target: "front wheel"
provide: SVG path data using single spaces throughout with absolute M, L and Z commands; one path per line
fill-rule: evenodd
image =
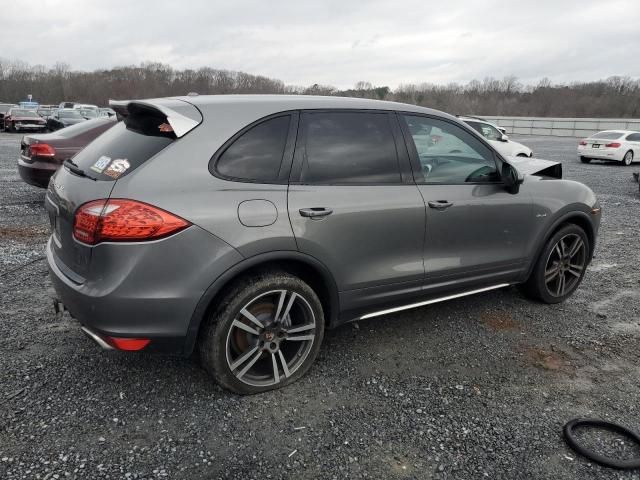
M 623 158 L 623 162 L 625 166 L 629 166 L 632 164 L 633 160 L 633 151 L 629 150 L 625 155 Z
M 217 309 L 206 322 L 199 336 L 198 347 L 202 364 L 218 383 L 227 389 L 240 394 L 254 394 L 278 388 L 296 381 L 306 373 L 318 355 L 324 332 L 324 316 L 322 306 L 316 294 L 305 282 L 290 274 L 273 272 L 255 277 L 247 277 L 235 283 L 227 292 Z
M 580 159 L 581 162 L 587 164 L 591 162 L 591 159 L 586 157 L 581 156 Z
M 548 240 L 538 259 L 530 276 L 526 283 L 522 285 L 523 292 L 530 297 L 550 304 L 562 302 L 576 290 L 582 281 L 588 265 L 589 255 L 589 240 L 583 229 L 576 225 L 570 224 L 563 227 Z

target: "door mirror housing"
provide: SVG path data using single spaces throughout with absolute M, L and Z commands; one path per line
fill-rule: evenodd
M 524 176 L 513 166 L 506 162 L 502 164 L 501 177 L 507 191 L 512 194 L 518 194 L 520 186 L 524 180 Z
M 508 135 L 507 135 L 504 133 L 503 132 L 499 138 L 499 140 L 503 142 L 507 142 L 509 139 Z

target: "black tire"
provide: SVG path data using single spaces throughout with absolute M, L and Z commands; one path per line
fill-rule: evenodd
M 226 292 L 212 315 L 204 321 L 198 340 L 198 349 L 202 366 L 223 387 L 237 394 L 255 394 L 279 388 L 294 382 L 303 376 L 309 369 L 317 357 L 322 342 L 324 331 L 324 315 L 322 305 L 316 293 L 301 279 L 284 272 L 268 272 L 254 276 L 243 277 L 234 283 Z M 237 320 L 241 320 L 250 326 L 256 328 L 240 312 L 244 309 L 252 309 L 255 301 L 260 300 L 256 308 L 262 308 L 259 319 L 271 328 L 281 324 L 274 321 L 276 307 L 276 302 L 270 303 L 270 295 L 278 296 L 283 291 L 292 299 L 291 292 L 296 293 L 295 299 L 303 307 L 296 307 L 297 302 L 292 309 L 289 322 L 293 321 L 293 309 L 298 308 L 313 317 L 314 326 L 305 329 L 305 333 L 311 334 L 313 340 L 302 342 L 287 341 L 287 337 L 277 340 L 281 335 L 276 333 L 276 339 L 279 343 L 276 351 L 268 350 L 268 345 L 274 345 L 272 336 L 265 339 L 264 335 L 273 334 L 266 328 L 257 336 L 237 327 Z M 262 368 L 264 373 L 271 375 L 272 384 L 255 384 L 261 381 L 249 379 L 237 371 L 245 368 L 252 361 L 254 356 L 260 357 L 247 373 L 254 375 L 252 370 Z M 239 335 L 244 335 L 245 350 L 236 352 L 236 359 L 230 360 L 231 344 L 236 342 Z M 298 352 L 291 355 L 294 372 L 282 367 L 283 363 L 287 366 L 285 348 L 295 352 L 296 348 L 307 351 L 303 354 Z M 234 371 L 231 366 L 251 350 L 257 348 L 257 352 L 247 357 L 247 361 L 239 364 Z M 304 342 L 304 346 L 296 347 Z M 253 315 L 256 310 L 250 311 Z
M 559 229 L 547 242 L 539 256 L 527 281 L 519 287 L 527 297 L 549 304 L 559 303 L 567 299 L 578 287 L 582 281 L 588 265 L 590 248 L 589 240 L 583 229 L 574 224 L 567 224 Z M 569 266 L 564 265 L 562 258 L 557 252 L 556 247 L 562 239 L 567 249 L 571 249 L 572 244 L 566 245 L 568 241 L 574 241 L 578 237 L 582 242 L 583 247 L 581 259 L 572 261 L 576 256 L 565 260 Z M 557 277 L 552 276 L 555 272 L 556 264 L 558 272 Z M 572 265 L 580 265 L 580 270 Z M 570 282 L 567 289 L 567 278 Z M 559 258 L 558 262 L 553 260 Z
M 629 166 L 633 164 L 634 155 L 632 150 L 628 150 L 625 154 L 621 163 L 621 164 L 625 166 Z
M 580 159 L 580 160 L 582 163 L 586 163 L 587 164 L 591 162 L 591 159 L 586 157 L 581 156 Z

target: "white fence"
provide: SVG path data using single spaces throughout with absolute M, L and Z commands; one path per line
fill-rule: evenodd
M 540 117 L 514 117 L 492 116 L 483 116 L 482 118 L 489 120 L 506 129 L 508 134 L 537 135 L 544 135 L 583 138 L 599 131 L 617 129 L 640 131 L 640 119 L 583 118 L 562 118 Z

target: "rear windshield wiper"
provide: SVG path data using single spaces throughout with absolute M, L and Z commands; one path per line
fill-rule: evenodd
M 68 158 L 64 160 L 63 165 L 67 168 L 73 173 L 81 177 L 85 177 L 91 180 L 96 181 L 98 180 L 94 177 L 87 174 L 79 167 L 69 158 Z

